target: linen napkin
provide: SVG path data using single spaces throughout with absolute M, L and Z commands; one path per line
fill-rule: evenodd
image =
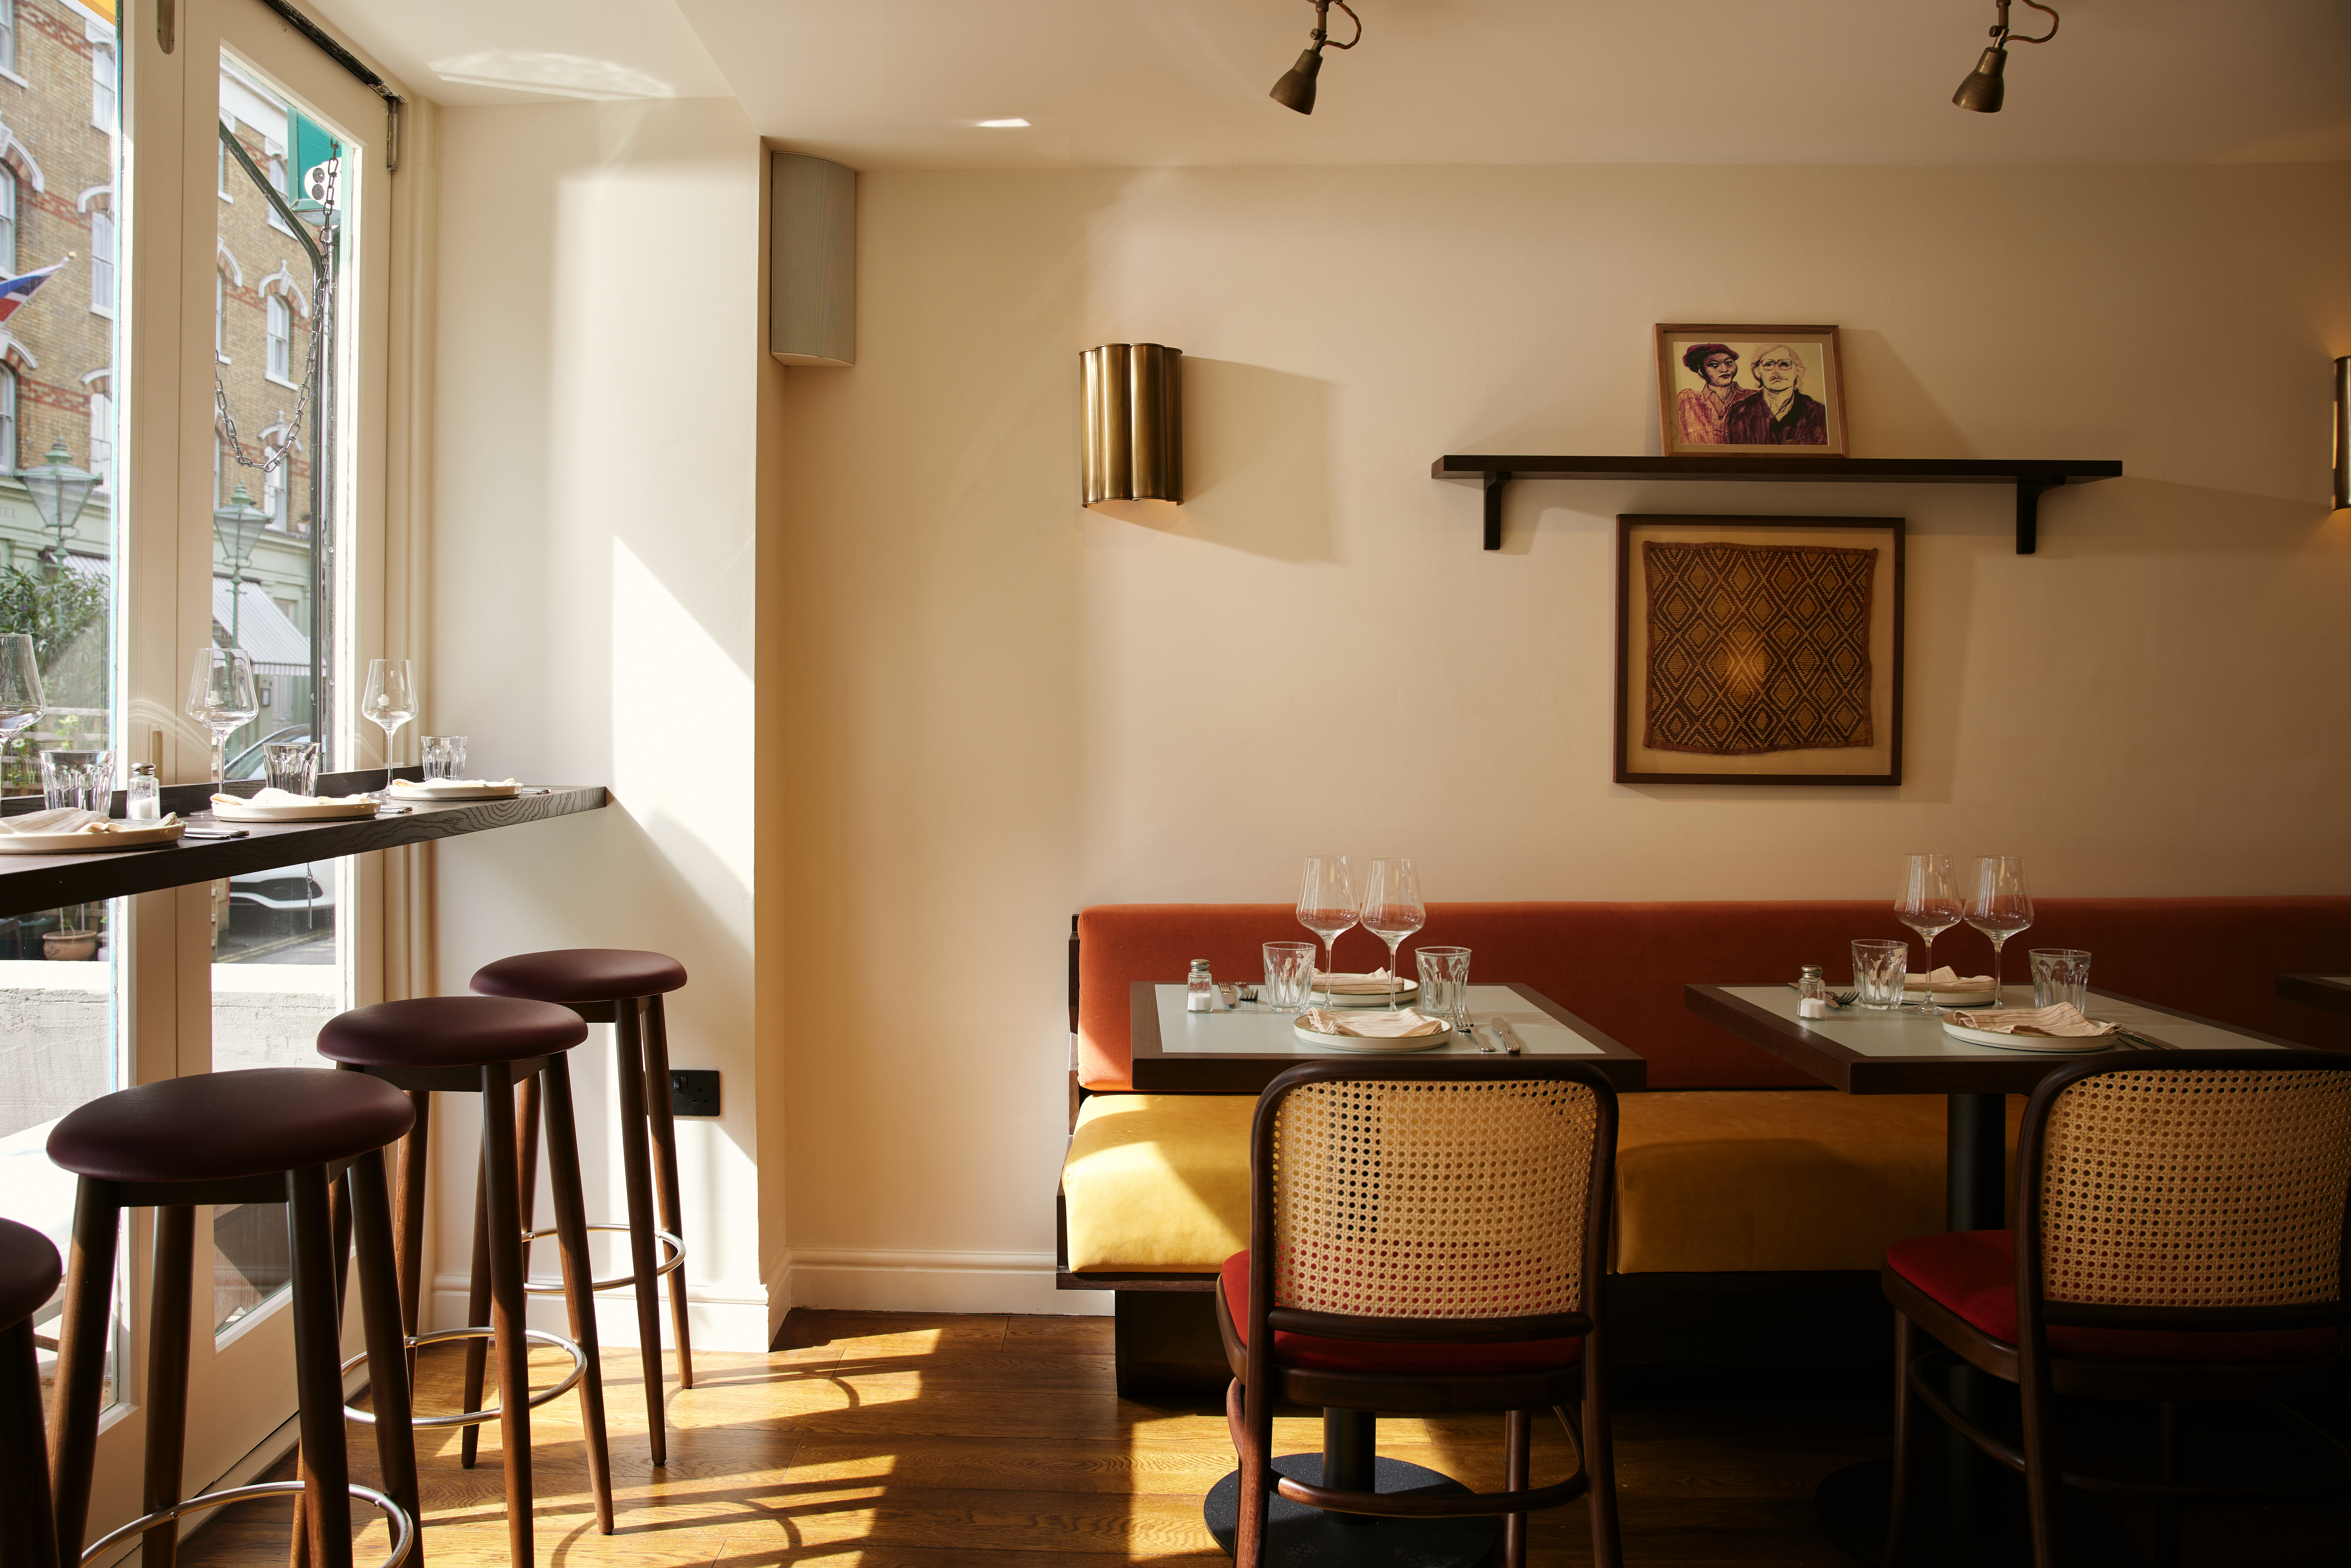
M 350 804 L 367 800 L 371 798 L 364 793 L 343 797 L 323 797 L 301 795 L 274 787 L 265 787 L 250 798 L 215 793 L 211 799 L 215 806 L 225 805 L 233 807 L 295 807 L 325 804 Z
M 103 813 L 87 809 L 63 808 L 33 812 L 12 818 L 0 818 L 0 832 L 11 835 L 77 833 L 99 834 L 131 831 L 162 825 L 155 822 L 115 821 Z M 161 820 L 165 823 L 176 820 L 176 813 Z
M 1953 1011 L 1949 1019 L 1962 1027 L 1997 1033 L 2062 1037 L 2093 1037 L 2116 1031 L 2117 1024 L 2090 1020 L 2071 1003 L 2060 1003 L 2042 1009 L 2018 1009 Z
M 1992 988 L 1991 976 L 1961 977 L 1947 966 L 1938 967 L 1928 975 L 1908 975 L 1906 979 L 1906 988 L 1923 989 L 1929 986 L 1938 990 L 1989 990 Z
M 1393 1014 L 1382 1012 L 1344 1014 L 1314 1008 L 1299 1015 L 1299 1023 L 1313 1032 L 1365 1038 L 1397 1039 L 1431 1035 L 1446 1031 L 1450 1026 L 1446 1020 L 1423 1017 L 1408 1008 Z
M 1314 989 L 1326 989 L 1328 994 L 1358 996 L 1387 995 L 1392 989 L 1399 993 L 1416 988 L 1416 982 L 1407 978 L 1393 977 L 1385 968 L 1361 974 L 1315 972 Z

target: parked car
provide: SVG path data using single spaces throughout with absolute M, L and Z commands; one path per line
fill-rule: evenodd
M 337 897 L 335 862 L 324 861 L 240 874 L 229 879 L 229 916 L 232 931 L 240 936 L 289 936 L 307 930 L 332 931 Z

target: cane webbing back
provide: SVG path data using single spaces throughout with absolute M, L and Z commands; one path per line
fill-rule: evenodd
M 2052 1300 L 2096 1304 L 2197 1308 L 2285 1304 L 2337 1299 L 2346 1186 L 2351 1181 L 2351 1071 L 2152 1069 L 2096 1074 L 2063 1092 L 2050 1110 L 2047 1125 L 2041 1207 L 2045 1295 Z
M 1457 1082 L 1357 1080 L 1311 1083 L 1291 1091 L 1280 1104 L 1273 1138 L 1274 1301 L 1277 1306 L 1373 1317 L 1493 1318 L 1581 1311 L 1581 1267 L 1597 1114 L 1596 1095 L 1587 1084 L 1552 1081 Z

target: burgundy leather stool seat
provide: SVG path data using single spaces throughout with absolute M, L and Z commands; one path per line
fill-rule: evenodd
M 318 1050 L 330 1060 L 361 1068 L 472 1068 L 531 1060 L 572 1049 L 587 1038 L 586 1025 L 568 1009 L 538 1001 L 469 997 L 443 997 L 388 1002 L 343 1013 L 329 1019 L 318 1035 Z
M 32 1317 L 55 1291 L 62 1274 L 58 1254 L 45 1235 L 16 1222 L 0 1219 L 0 1562 L 32 1568 L 56 1568 L 57 1545 L 49 1493 L 41 1391 Z
M 405 1097 L 388 1084 L 312 1069 L 277 1068 L 193 1075 L 138 1086 L 85 1103 L 62 1119 L 51 1132 L 47 1150 L 54 1164 L 78 1176 L 118 1183 L 163 1183 L 226 1180 L 337 1163 L 395 1142 L 410 1129 L 413 1113 Z
M 587 1021 L 613 1024 L 627 1224 L 590 1227 L 628 1232 L 631 1252 L 630 1274 L 596 1283 L 599 1290 L 630 1288 L 635 1294 L 652 1462 L 665 1464 L 666 1416 L 660 1350 L 659 1276 L 666 1274 L 680 1388 L 694 1387 L 677 1148 L 672 1105 L 664 997 L 687 984 L 685 967 L 666 954 L 633 949 L 578 948 L 524 953 L 495 961 L 475 971 L 469 987 L 485 997 L 525 998 L 569 1007 Z M 668 1257 L 656 1263 L 656 1247 L 668 1248 Z
M 622 949 L 583 948 L 538 952 L 509 956 L 481 967 L 471 979 L 471 989 L 485 996 L 524 998 L 564 1004 L 606 1002 L 659 995 L 682 988 L 688 979 L 684 967 L 676 959 L 655 952 Z

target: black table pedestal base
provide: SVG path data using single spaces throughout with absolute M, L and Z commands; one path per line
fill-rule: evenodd
M 1495 1552 L 1501 1534 L 1499 1516 L 1427 1520 L 1400 1520 L 1334 1514 L 1276 1496 L 1270 1500 L 1265 1568 L 1479 1568 Z M 1468 1495 L 1471 1489 L 1426 1468 L 1379 1457 L 1374 1490 L 1384 1494 Z M 1235 1550 L 1241 1479 L 1237 1470 L 1223 1477 L 1208 1493 L 1203 1511 L 1207 1527 L 1227 1553 Z M 1277 1457 L 1273 1466 L 1280 1474 L 1310 1484 L 1320 1484 L 1323 1456 L 1316 1452 Z
M 1947 1495 L 1924 1465 L 1911 1492 L 1912 1522 L 1902 1563 L 1886 1568 L 2030 1568 L 2033 1561 L 2026 1520 L 2025 1492 L 2022 1479 L 2001 1470 L 1968 1520 L 1951 1520 Z M 1879 1564 L 1886 1539 L 1891 1492 L 1891 1463 L 1876 1459 L 1834 1471 L 1816 1490 L 1815 1503 L 1820 1526 L 1839 1546 L 1864 1563 Z M 2079 1493 L 2060 1493 L 2057 1521 L 2057 1547 L 2065 1568 L 2140 1568 L 2146 1553 L 2130 1532 Z

